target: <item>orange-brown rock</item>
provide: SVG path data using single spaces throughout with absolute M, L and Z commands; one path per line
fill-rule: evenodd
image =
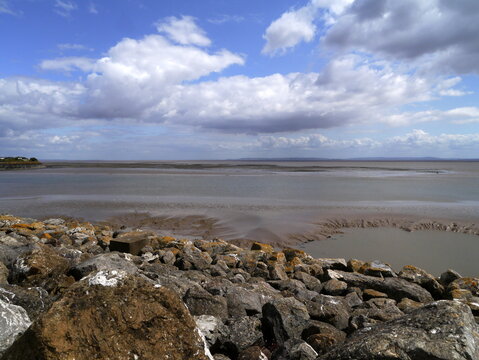
M 251 250 L 262 251 L 269 253 L 270 253 L 274 252 L 274 248 L 271 245 L 258 242 L 254 242 L 251 247 Z
M 48 292 L 53 293 L 61 292 L 65 288 L 72 284 L 74 280 L 72 277 L 65 275 L 70 266 L 70 261 L 57 253 L 53 248 L 47 245 L 37 244 L 34 249 L 20 256 L 13 265 L 11 273 L 11 282 L 19 284 L 23 286 L 37 286 L 45 288 Z
M 35 323 L 8 351 L 2 359 L 6 360 L 35 359 L 49 360 L 66 359 L 86 360 L 95 359 L 138 359 L 147 360 L 166 359 L 177 360 L 188 359 L 207 360 L 204 343 L 200 336 L 193 318 L 179 297 L 172 291 L 165 287 L 156 286 L 151 282 L 138 277 L 130 276 L 123 277 L 121 273 L 99 273 L 85 279 L 72 286 L 62 299 L 53 304 L 49 311 L 39 318 Z
M 304 251 L 298 249 L 290 248 L 286 248 L 282 250 L 285 255 L 287 261 L 291 261 L 294 257 L 299 257 L 297 258 L 302 259 L 308 256 Z

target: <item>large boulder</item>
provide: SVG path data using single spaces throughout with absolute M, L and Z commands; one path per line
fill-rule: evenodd
M 470 360 L 479 359 L 479 340 L 478 329 L 470 309 L 465 305 L 458 302 L 444 300 L 431 303 L 412 312 L 398 319 L 390 321 L 356 332 L 343 343 L 317 359 L 320 360 L 368 360 L 372 359 L 417 360 L 431 359 L 438 360 Z
M 306 302 L 307 310 L 311 318 L 312 319 L 322 321 L 330 324 L 341 330 L 347 328 L 350 315 L 350 310 L 346 302 L 340 297 L 325 295 L 319 295 L 311 301 Z
M 2 300 L 0 298 L 0 355 L 11 346 L 15 339 L 21 335 L 31 324 L 31 322 L 25 310 L 21 307 Z
M 402 268 L 398 275 L 402 278 L 408 281 L 413 282 L 423 287 L 430 292 L 432 296 L 436 299 L 441 299 L 444 294 L 444 288 L 432 275 L 428 273 L 424 270 L 417 267 L 411 265 L 407 265 Z
M 141 277 L 129 275 L 125 272 L 115 271 L 103 271 L 90 275 L 72 286 L 69 291 L 30 327 L 12 346 L 5 354 L 2 360 L 39 359 L 146 359 L 212 359 L 192 316 L 182 301 L 174 292 L 163 286 L 156 284 Z
M 0 285 L 0 300 L 19 306 L 25 309 L 31 321 L 33 321 L 43 313 L 48 310 L 52 302 L 52 296 L 51 298 L 45 289 L 38 287 L 23 287 L 16 285 L 2 284 L 4 285 Z
M 208 291 L 199 286 L 194 286 L 188 290 L 183 298 L 191 313 L 196 316 L 204 315 L 208 315 L 215 316 L 221 319 L 226 319 L 228 316 L 228 308 L 226 299 L 224 297 L 211 295 Z

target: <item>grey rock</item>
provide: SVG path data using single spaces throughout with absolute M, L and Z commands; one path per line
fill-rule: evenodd
M 446 270 L 448 271 L 443 272 L 440 276 L 439 281 L 442 285 L 446 287 L 447 286 L 453 281 L 462 277 L 459 273 L 451 269 Z
M 19 306 L 11 304 L 0 299 L 0 357 L 14 342 L 31 324 L 31 322 L 25 309 Z
M 9 271 L 7 267 L 1 262 L 0 263 L 0 284 L 4 284 L 8 283 L 8 279 Z
M 226 329 L 222 321 L 218 318 L 214 316 L 208 315 L 203 315 L 199 316 L 194 316 L 195 321 L 198 328 L 201 332 L 205 338 L 209 346 L 209 347 L 214 346 L 218 339 L 226 330 Z
M 195 286 L 187 290 L 187 291 L 183 298 L 184 301 L 190 311 L 191 314 L 196 316 L 205 315 L 210 315 L 215 316 L 223 320 L 228 317 L 228 309 L 226 300 L 224 297 L 216 296 L 211 295 L 209 292 L 198 286 Z
M 431 294 L 426 290 L 420 286 L 403 279 L 390 277 L 385 279 L 356 273 L 352 273 L 341 271 L 336 271 L 332 272 L 328 271 L 329 276 L 332 276 L 347 283 L 348 286 L 357 287 L 364 289 L 372 289 L 386 293 L 389 297 L 398 301 L 405 297 L 409 298 L 415 301 L 426 303 L 433 301 Z
M 263 335 L 261 329 L 261 322 L 258 318 L 245 316 L 239 318 L 229 319 L 225 324 L 228 330 L 227 333 L 219 338 L 220 346 L 220 350 L 222 350 L 228 354 L 233 354 L 237 356 L 238 353 L 254 345 L 262 345 L 263 341 Z
M 396 301 L 391 299 L 383 298 L 374 298 L 365 302 L 356 308 L 352 311 L 351 316 L 355 316 L 362 315 L 370 319 L 378 320 L 383 322 L 399 318 L 405 314 L 396 306 Z
M 307 289 L 313 291 L 320 292 L 322 288 L 322 285 L 320 281 L 315 277 L 304 272 L 299 271 L 294 273 L 293 278 L 298 280 L 304 283 Z
M 319 295 L 311 301 L 306 302 L 306 306 L 311 319 L 322 321 L 330 324 L 341 330 L 342 330 L 348 327 L 349 317 L 350 317 L 349 308 L 342 297 L 338 297 L 326 295 Z
M 60 218 L 52 218 L 50 219 L 44 220 L 43 223 L 49 225 L 59 226 L 64 224 L 65 222 L 66 221 Z
M 438 360 L 473 360 L 479 358 L 479 339 L 478 330 L 472 314 L 467 306 L 458 302 L 450 301 L 437 301 L 424 306 L 398 319 L 379 324 L 371 328 L 366 328 L 355 333 L 341 345 L 334 348 L 324 355 L 319 357 L 318 360 L 348 360 L 352 359 L 359 360 L 380 359 L 413 360 L 433 359 Z
M 317 260 L 321 265 L 323 269 L 342 270 L 346 270 L 347 268 L 347 261 L 343 258 L 320 258 L 322 259 L 317 259 Z
M 268 267 L 269 273 L 268 279 L 273 280 L 287 280 L 288 276 L 285 271 L 284 267 L 282 264 L 276 263 L 275 265 Z
M 352 292 L 348 293 L 344 298 L 345 301 L 347 305 L 351 308 L 353 308 L 362 304 L 363 301 L 362 300 L 357 293 L 358 292 Z
M 242 286 L 232 286 L 227 289 L 226 298 L 228 306 L 228 311 L 230 316 L 239 316 L 260 314 L 262 310 L 263 305 L 267 302 L 273 297 L 264 295 Z
M 120 254 L 115 252 L 97 255 L 75 266 L 70 269 L 69 274 L 75 277 L 76 280 L 79 280 L 84 277 L 93 272 L 105 270 L 106 271 L 117 270 L 121 270 L 125 271 L 129 274 L 135 274 L 138 270 L 134 263 L 126 259 L 122 253 L 121 257 Z
M 290 297 L 288 298 L 279 298 L 265 304 L 262 310 L 265 339 L 279 344 L 283 344 L 290 339 L 300 338 L 301 334 L 310 318 L 306 306 L 294 298 Z
M 290 339 L 285 345 L 285 349 L 289 349 L 288 352 L 289 353 L 287 358 L 291 360 L 313 360 L 317 358 L 318 354 L 308 343 L 301 340 L 294 339 Z
M 310 300 L 319 294 L 315 291 L 311 291 L 306 288 L 305 284 L 298 280 L 292 279 L 286 279 L 288 280 L 283 280 L 269 281 L 268 283 L 276 289 L 284 293 L 293 295 L 297 298 L 301 300 Z
M 34 321 L 43 313 L 47 311 L 51 305 L 53 300 L 44 288 L 36 287 L 23 287 L 16 285 L 11 285 L 5 284 L 0 286 L 0 300 L 19 306 L 26 310 L 30 320 Z

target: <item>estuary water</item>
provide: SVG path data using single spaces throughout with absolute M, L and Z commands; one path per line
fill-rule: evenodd
M 479 162 L 345 162 L 287 162 L 207 161 L 203 162 L 106 162 L 47 163 L 47 168 L 42 169 L 0 172 L 0 212 L 37 218 L 60 215 L 84 218 L 91 221 L 107 219 L 114 215 L 147 213 L 159 216 L 199 215 L 218 219 L 218 224 L 225 230 L 220 235 L 226 238 L 247 238 L 255 240 L 282 239 L 286 234 L 310 231 L 317 221 L 330 218 L 352 216 L 410 216 L 473 222 L 479 219 Z

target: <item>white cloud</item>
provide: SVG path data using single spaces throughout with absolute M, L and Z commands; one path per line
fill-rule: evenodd
M 325 23 L 329 24 L 334 22 L 333 17 L 342 13 L 354 0 L 310 0 L 308 4 L 298 9 L 293 9 L 282 14 L 281 17 L 273 21 L 267 28 L 263 37 L 267 41 L 262 50 L 263 54 L 273 55 L 285 53 L 287 49 L 292 48 L 302 42 L 310 42 L 316 37 L 317 28 L 314 22 L 317 16 L 320 15 Z
M 280 53 L 284 53 L 287 49 L 295 46 L 301 42 L 309 42 L 313 40 L 316 32 L 316 27 L 313 22 L 316 12 L 316 8 L 310 5 L 308 5 L 297 10 L 292 10 L 283 14 L 280 18 L 272 22 L 266 30 L 263 38 L 267 41 L 261 53 L 265 54 L 274 55 Z
M 439 72 L 451 72 L 459 74 L 474 73 L 479 72 L 479 48 L 477 44 L 477 35 L 479 31 L 479 2 L 475 0 L 452 1 L 440 0 L 404 0 L 400 1 L 392 0 L 377 1 L 373 0 L 356 0 L 353 5 L 338 17 L 333 25 L 327 32 L 322 41 L 325 46 L 344 51 L 362 51 L 396 60 L 408 62 L 425 70 Z
M 456 124 L 466 124 L 479 122 L 479 108 L 475 107 L 460 107 L 444 111 L 438 110 L 432 110 L 413 112 L 404 112 L 384 117 L 382 121 L 394 126 L 403 126 L 429 122 L 442 122 Z
M 208 19 L 208 22 L 218 25 L 230 22 L 239 23 L 245 21 L 245 17 L 237 15 L 233 15 L 224 14 Z
M 55 3 L 54 7 L 54 11 L 59 15 L 65 17 L 69 17 L 73 11 L 77 10 L 78 8 L 77 4 L 74 2 L 70 0 L 56 0 Z
M 206 35 L 204 31 L 196 25 L 194 17 L 188 16 L 182 16 L 181 18 L 171 17 L 167 18 L 163 21 L 156 24 L 157 29 L 160 33 L 164 33 L 175 42 L 179 44 L 186 45 L 207 46 L 211 46 L 211 40 Z
M 39 65 L 42 70 L 50 70 L 57 71 L 70 72 L 80 70 L 86 72 L 93 70 L 95 60 L 90 58 L 80 57 L 63 57 L 61 58 L 43 60 Z

